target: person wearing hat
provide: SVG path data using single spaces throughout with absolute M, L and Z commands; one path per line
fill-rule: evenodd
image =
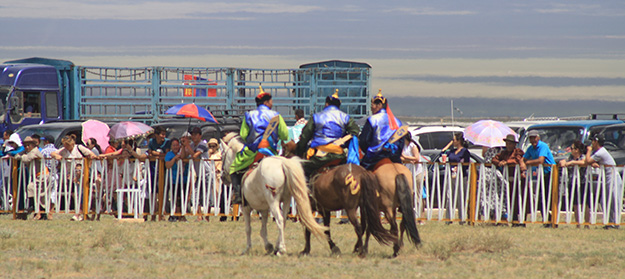
M 388 141 L 398 128 L 402 126 L 401 121 L 395 117 L 390 110 L 387 99 L 382 95 L 380 90 L 376 96 L 372 99 L 371 108 L 373 114 L 367 120 L 359 136 L 359 142 L 360 148 L 365 154 L 361 161 L 361 165 L 367 169 L 372 171 L 378 162 L 385 158 L 389 159 L 395 163 L 401 163 L 401 153 L 405 141 L 399 140 L 392 144 L 389 144 Z
M 216 178 L 219 180 L 221 176 L 222 166 L 222 159 L 218 140 L 215 138 L 211 138 L 208 142 L 208 148 L 209 160 L 213 162 L 214 162 L 216 174 Z
M 527 168 L 523 159 L 524 154 L 523 149 L 517 148 L 518 141 L 515 134 L 508 134 L 503 140 L 505 143 L 505 149 L 493 157 L 492 164 L 498 167 L 499 170 L 503 172 L 503 168 L 508 167 L 508 181 L 509 185 L 514 185 L 514 173 L 516 165 L 519 165 L 520 171 L 524 172 Z M 519 209 L 518 205 L 519 201 L 518 197 L 513 198 L 514 203 L 509 210 L 509 214 L 512 214 L 513 226 L 525 226 L 525 224 L 518 224 L 519 216 Z M 527 209 L 520 211 L 527 214 Z M 524 183 L 519 184 L 524 186 Z
M 7 156 L 7 155 L 13 157 L 18 154 L 24 151 L 24 147 L 23 147 L 21 139 L 18 133 L 15 133 L 11 131 L 7 131 L 5 134 L 9 132 L 11 133 L 5 141 L 5 146 L 0 152 L 0 157 Z
M 34 164 L 35 175 L 35 179 L 30 181 L 26 188 L 27 192 L 25 196 L 29 199 L 29 203 L 32 207 L 35 203 L 36 191 L 36 184 L 43 188 L 48 188 L 41 182 L 44 181 L 44 177 L 48 175 L 47 167 L 44 166 L 42 171 L 41 160 L 43 156 L 37 147 L 36 142 L 31 136 L 27 136 L 23 142 L 25 152 L 15 155 L 15 159 L 20 160 L 23 162 L 26 169 L 30 170 L 31 164 Z M 40 193 L 40 206 L 45 205 L 45 193 Z M 37 213 L 33 219 L 38 220 L 41 218 L 41 213 Z M 20 200 L 19 202 L 21 206 L 24 202 Z
M 289 139 L 288 128 L 284 120 L 280 114 L 272 109 L 273 103 L 271 94 L 264 91 L 259 85 L 259 92 L 255 99 L 257 105 L 257 109 L 246 112 L 239 133 L 241 138 L 245 140 L 245 146 L 241 152 L 236 153 L 236 156 L 230 168 L 230 173 L 233 186 L 234 196 L 233 204 L 241 204 L 241 198 L 240 188 L 244 172 L 254 161 L 259 150 L 259 145 L 267 127 L 273 117 L 279 117 L 277 129 L 268 137 L 269 147 L 263 149 L 263 154 L 269 151 L 276 155 L 277 146 L 279 139 L 286 143 Z
M 531 167 L 521 174 L 523 178 L 527 177 L 534 180 L 538 180 L 538 166 L 543 165 L 543 174 L 544 172 L 543 180 L 545 189 L 549 189 L 551 182 L 551 166 L 556 164 L 549 146 L 544 142 L 540 140 L 540 136 L 537 130 L 530 130 L 527 134 L 531 145 L 527 149 L 523 157 L 526 166 Z M 543 206 L 542 201 L 547 201 L 546 195 L 549 193 L 544 193 L 545 197 L 543 197 L 543 191 L 539 191 L 539 181 L 537 181 L 533 184 L 535 188 L 533 192 L 538 194 L 538 208 L 542 209 Z M 547 209 L 547 217 L 546 223 L 542 226 L 547 227 L 551 227 L 550 223 L 551 221 L 551 215 Z M 528 177 L 527 171 L 529 170 L 530 172 Z
M 310 119 L 303 128 L 296 149 L 296 153 L 307 160 L 303 165 L 305 172 L 308 177 L 322 166 L 330 164 L 341 164 L 345 163 L 347 156 L 343 146 L 334 144 L 336 141 L 347 135 L 357 136 L 360 131 L 359 127 L 349 115 L 340 110 L 341 102 L 339 98 L 337 89 L 333 95 L 326 97 L 325 106 L 323 110 L 312 115 Z
M 609 209 L 603 212 L 609 214 L 609 221 L 611 224 L 603 227 L 606 229 L 620 228 L 616 223 L 616 215 L 620 213 L 620 208 L 619 206 L 622 195 L 622 179 L 619 173 L 615 171 L 616 162 L 604 146 L 605 140 L 604 136 L 600 134 L 591 135 L 591 145 L 587 147 L 586 157 L 585 160 L 586 164 L 598 169 L 600 166 L 604 166 L 605 172 L 606 193 L 612 193 L 611 201 L 608 199 Z

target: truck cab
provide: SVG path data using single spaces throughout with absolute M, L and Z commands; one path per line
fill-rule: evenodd
M 57 120 L 62 118 L 61 109 L 61 101 L 58 70 L 55 67 L 41 64 L 1 64 L 0 69 L 0 133 L 9 130 L 14 130 L 21 126 L 32 124 L 44 123 L 53 120 Z

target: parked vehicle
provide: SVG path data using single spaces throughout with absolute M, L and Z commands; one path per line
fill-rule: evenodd
M 46 135 L 50 135 L 54 137 L 55 141 L 54 145 L 58 148 L 62 147 L 61 140 L 64 136 L 71 134 L 76 135 L 76 144 L 83 144 L 82 139 L 82 125 L 83 121 L 64 121 L 62 122 L 54 122 L 42 124 L 27 125 L 21 127 L 15 131 L 19 135 L 22 140 L 28 136 L 32 136 L 33 134 L 37 134 L 41 136 Z
M 258 69 L 236 68 L 180 67 L 141 67 L 133 68 L 76 66 L 71 61 L 41 58 L 28 58 L 4 62 L 0 68 L 0 132 L 17 129 L 22 126 L 61 120 L 78 120 L 97 119 L 103 121 L 135 120 L 151 124 L 173 117 L 164 113 L 168 108 L 181 103 L 195 103 L 212 111 L 233 110 L 241 112 L 256 107 L 254 100 L 260 85 L 274 96 L 274 108 L 287 119 L 293 119 L 295 109 L 303 109 L 308 116 L 323 107 L 326 96 L 339 89 L 339 96 L 349 96 L 350 103 L 345 102 L 341 108 L 355 118 L 366 117 L 370 111 L 368 103 L 370 99 L 369 84 L 370 66 L 364 63 L 333 63 L 329 61 L 307 64 L 299 69 Z
M 568 156 L 569 151 L 568 149 L 575 140 L 579 140 L 583 142 L 587 141 L 591 133 L 592 129 L 599 129 L 611 125 L 624 123 L 620 120 L 582 120 L 578 121 L 562 121 L 550 123 L 533 125 L 528 128 L 527 131 L 535 130 L 539 133 L 541 141 L 542 141 L 548 144 L 556 161 L 563 159 Z M 524 135 L 520 142 L 523 150 L 525 151 L 530 145 L 528 136 Z
M 457 126 L 422 126 L 410 130 L 411 133 L 414 140 L 420 143 L 424 150 L 440 150 L 446 146 L 453 138 L 454 133 L 459 132 L 463 132 L 464 128 Z

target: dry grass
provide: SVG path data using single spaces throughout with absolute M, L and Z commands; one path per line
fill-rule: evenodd
M 368 258 L 361 259 L 350 253 L 356 240 L 351 225 L 332 225 L 332 236 L 343 252 L 342 257 L 330 257 L 326 242 L 314 241 L 310 257 L 298 257 L 297 253 L 303 248 L 303 234 L 300 224 L 287 222 L 286 237 L 288 256 L 282 257 L 266 256 L 258 232 L 261 223 L 256 219 L 253 224 L 253 249 L 249 255 L 239 255 L 245 248 L 244 222 L 219 222 L 213 217 L 209 223 L 203 222 L 172 223 L 168 222 L 120 223 L 108 216 L 99 222 L 69 222 L 69 216 L 55 215 L 54 221 L 13 221 L 10 215 L 1 215 L 0 220 L 0 269 L 4 278 L 103 277 L 152 277 L 165 278 L 182 277 L 289 278 L 298 277 L 321 278 L 459 278 L 515 278 L 520 277 L 541 278 L 564 277 L 581 278 L 594 277 L 623 278 L 625 274 L 622 264 L 625 259 L 625 233 L 621 230 L 604 230 L 597 228 L 585 230 L 562 226 L 558 229 L 545 229 L 538 225 L 530 225 L 526 228 L 445 225 L 441 222 L 430 222 L 425 226 L 418 226 L 424 243 L 418 250 L 407 242 L 399 258 L 389 259 L 393 249 L 372 242 Z M 274 243 L 276 236 L 275 224 L 271 223 L 269 228 L 270 240 Z

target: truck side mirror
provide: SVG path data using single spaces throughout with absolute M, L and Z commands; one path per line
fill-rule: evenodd
M 10 108 L 11 113 L 14 114 L 18 113 L 18 108 L 21 104 L 19 98 L 20 97 L 15 96 L 11 96 L 9 100 Z

